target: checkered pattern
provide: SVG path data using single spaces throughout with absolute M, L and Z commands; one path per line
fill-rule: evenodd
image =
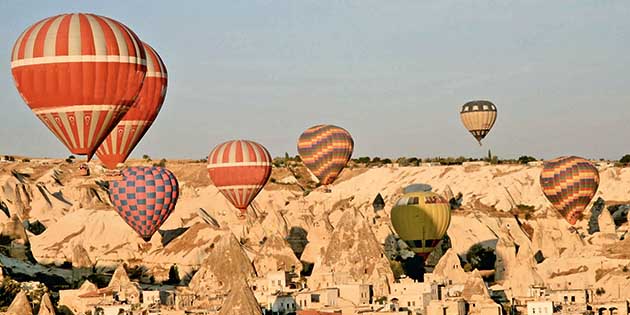
M 125 221 L 129 225 L 146 241 L 150 240 L 151 236 L 156 232 L 161 225 L 169 216 L 175 207 L 178 197 L 179 192 L 177 180 L 173 173 L 164 168 L 158 167 L 132 167 L 124 170 L 122 180 L 112 181 L 110 191 L 110 198 L 118 213 Z

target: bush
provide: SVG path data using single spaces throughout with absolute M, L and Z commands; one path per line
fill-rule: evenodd
M 520 156 L 517 161 L 521 164 L 529 164 L 527 163 L 537 161 L 537 159 L 533 157 L 529 156 Z
M 30 159 L 26 158 L 21 160 L 23 161 L 22 162 L 26 163 L 32 161 Z
M 495 268 L 496 256 L 494 249 L 477 244 L 474 244 L 469 250 L 466 255 L 466 261 L 470 264 L 472 269 L 485 270 L 491 270 Z
M 17 294 L 21 291 L 20 283 L 7 277 L 5 277 L 2 282 L 0 288 L 0 306 L 9 306 Z
M 178 269 L 177 265 L 172 265 L 169 271 L 169 278 L 166 283 L 167 284 L 171 284 L 176 285 L 174 284 L 179 284 L 181 280 L 179 276 Z
M 627 154 L 625 155 L 621 158 L 619 162 L 623 164 L 630 164 L 630 154 Z
M 163 158 L 164 159 L 161 159 L 159 163 L 154 163 L 153 166 L 156 167 L 166 167 L 167 160 Z

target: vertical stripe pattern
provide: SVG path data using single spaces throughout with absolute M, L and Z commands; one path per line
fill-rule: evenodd
M 120 180 L 111 181 L 110 198 L 116 210 L 126 223 L 134 229 L 145 241 L 149 241 L 151 237 L 167 219 L 175 208 L 179 195 L 178 182 L 174 174 L 165 168 L 157 167 L 134 167 L 126 169 L 122 172 L 123 178 Z
M 472 101 L 463 105 L 460 115 L 461 120 L 464 125 L 477 140 L 481 145 L 481 140 L 485 138 L 495 123 L 497 115 L 497 109 L 495 105 L 488 101 Z
M 412 251 L 423 258 L 426 259 L 437 245 L 443 238 L 447 231 L 451 220 L 451 213 L 449 204 L 447 200 L 438 194 L 431 192 L 411 192 L 403 195 L 392 209 L 391 214 L 391 220 L 393 228 L 403 241 L 407 243 Z
M 113 170 L 119 163 L 123 163 L 128 157 L 154 122 L 161 108 L 166 96 L 167 84 L 167 70 L 162 60 L 152 47 L 143 42 L 146 53 L 147 67 L 147 71 L 145 79 L 139 95 L 134 104 L 101 145 L 96 154 L 106 167 Z
M 27 28 L 18 38 L 11 53 L 11 67 L 15 84 L 22 98 L 38 117 L 73 154 L 92 156 L 100 144 L 133 104 L 139 92 L 146 73 L 145 53 L 137 36 L 126 26 L 109 18 L 91 14 L 64 14 L 44 19 Z
M 297 147 L 299 153 L 304 164 L 319 180 L 322 185 L 327 185 L 332 183 L 338 176 L 351 158 L 354 146 L 354 142 L 349 132 L 342 128 L 331 125 L 318 125 L 308 129 L 299 137 Z
M 270 155 L 266 148 L 256 142 L 245 140 L 234 140 L 222 143 L 216 146 L 209 154 L 207 167 L 209 176 L 213 183 L 226 198 L 244 215 L 248 206 L 254 199 L 262 189 L 267 182 L 271 174 L 271 166 L 272 160 Z
M 540 182 L 543 193 L 552 204 L 569 223 L 574 225 L 580 217 L 582 213 L 596 194 L 600 181 L 598 170 L 588 161 L 582 158 L 572 156 L 568 157 L 560 157 L 545 163 L 540 176 Z

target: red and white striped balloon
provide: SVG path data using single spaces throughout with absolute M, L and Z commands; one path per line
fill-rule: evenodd
M 152 47 L 145 43 L 143 43 L 146 52 L 147 66 L 147 73 L 140 93 L 135 103 L 101 145 L 97 151 L 97 156 L 106 167 L 110 169 L 115 169 L 118 164 L 124 162 L 154 122 L 160 110 L 165 99 L 167 88 L 167 70 L 162 60 Z
M 214 184 L 225 197 L 237 208 L 241 211 L 241 215 L 245 214 L 247 208 L 262 189 L 271 175 L 272 158 L 266 148 L 256 142 L 245 140 L 234 140 L 225 142 L 216 146 L 209 154 L 207 166 L 210 178 Z
M 17 40 L 12 51 L 11 66 L 16 86 L 25 102 L 32 110 L 67 148 L 74 154 L 92 156 L 100 144 L 133 104 L 140 91 L 146 72 L 145 52 L 139 39 L 130 29 L 121 23 L 106 17 L 90 14 L 77 13 L 58 15 L 44 19 L 27 28 Z

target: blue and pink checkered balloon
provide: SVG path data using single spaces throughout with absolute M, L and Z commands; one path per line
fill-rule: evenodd
M 161 167 L 131 167 L 122 171 L 122 180 L 115 180 L 110 183 L 110 198 L 118 213 L 144 240 L 148 242 L 152 236 L 169 216 L 175 207 L 179 193 L 179 189 L 177 179 L 171 171 Z

